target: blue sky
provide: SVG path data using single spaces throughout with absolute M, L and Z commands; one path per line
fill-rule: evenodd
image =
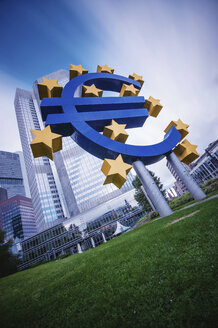
M 61 68 L 68 69 L 70 64 L 81 64 L 90 71 L 95 71 L 98 64 L 107 64 L 115 69 L 115 73 L 127 76 L 134 72 L 143 76 L 145 81 L 141 94 L 146 98 L 150 96 L 161 99 L 164 108 L 157 119 L 151 118 L 142 129 L 130 131 L 130 143 L 137 144 L 151 144 L 160 141 L 164 136 L 163 130 L 171 120 L 176 120 L 180 117 L 184 122 L 190 125 L 189 142 L 199 145 L 198 149 L 201 154 L 209 143 L 217 138 L 218 86 L 218 1 L 206 0 L 180 0 L 137 0 L 133 1 L 125 0 L 78 0 L 40 0 L 36 1 L 26 0 L 0 0 L 0 7 L 1 16 L 0 23 L 1 32 L 0 37 L 1 50 L 0 55 L 0 122 L 2 122 L 0 132 L 0 150 L 14 151 L 21 149 L 13 103 L 16 86 L 30 90 L 35 79 Z M 156 164 L 153 169 L 159 173 L 167 183 L 171 181 L 169 174 L 163 168 L 164 164 Z

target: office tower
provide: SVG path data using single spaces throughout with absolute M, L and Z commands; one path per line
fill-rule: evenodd
M 0 187 L 6 189 L 8 194 L 8 198 L 18 195 L 26 196 L 23 182 L 23 178 L 21 168 L 19 155 L 15 153 L 0 151 Z
M 132 183 L 133 177 L 132 172 L 127 176 L 127 180 L 121 189 L 117 189 L 113 184 L 103 185 L 105 177 L 101 171 L 102 161 L 85 151 L 80 147 L 69 137 L 65 137 L 63 140 L 63 150 L 54 154 L 54 160 L 68 209 L 70 217 L 79 213 L 81 213 L 112 199 L 120 196 L 133 189 Z M 65 70 L 60 70 L 45 76 L 49 79 L 57 79 L 59 84 L 63 86 L 69 81 L 69 72 Z M 39 106 L 40 106 L 37 83 L 42 82 L 42 78 L 39 79 L 34 82 L 34 93 Z
M 34 158 L 30 147 L 30 143 L 34 137 L 29 129 L 42 129 L 43 125 L 36 100 L 32 92 L 20 89 L 17 89 L 14 102 L 18 125 L 27 173 L 30 190 L 34 211 L 37 229 L 39 232 L 56 224 L 64 219 L 64 215 L 52 170 L 49 159 L 45 157 L 41 158 Z
M 22 172 L 24 187 L 25 189 L 26 197 L 31 198 L 31 196 L 29 186 L 27 174 L 26 168 L 24 160 L 23 152 L 19 151 L 17 151 L 16 154 L 19 154 L 21 168 Z
M 2 201 L 0 204 L 0 225 L 1 229 L 5 232 L 5 241 L 12 239 L 18 238 L 22 240 L 31 236 L 37 233 L 37 231 L 34 216 L 33 208 L 31 199 L 23 196 L 18 195 L 6 200 Z
M 133 189 L 132 184 L 133 177 L 130 172 L 126 182 L 121 189 L 117 189 L 113 184 L 103 185 L 105 177 L 101 171 L 102 160 L 96 158 L 85 151 L 80 147 L 70 138 L 65 138 L 63 148 L 63 150 L 55 155 L 55 162 L 57 171 L 61 182 L 64 182 L 62 186 L 65 195 L 66 203 L 70 204 L 73 193 L 79 212 L 81 213 L 121 195 L 126 192 Z M 69 191 L 70 188 L 71 194 Z
M 0 204 L 3 200 L 4 201 L 8 199 L 8 194 L 6 189 L 2 188 L 0 188 Z

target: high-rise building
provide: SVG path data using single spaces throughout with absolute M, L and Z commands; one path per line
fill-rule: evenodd
M 37 231 L 34 216 L 33 208 L 31 199 L 18 195 L 6 200 L 2 201 L 0 204 L 0 225 L 1 229 L 5 232 L 5 241 L 12 239 L 18 238 L 22 240 L 30 237 L 37 233 Z
M 169 170 L 176 180 L 176 182 L 175 182 L 173 187 L 177 194 L 179 196 L 183 195 L 183 194 L 188 192 L 187 188 L 186 187 L 183 183 L 182 181 L 177 174 L 171 165 L 168 160 L 167 161 L 166 165 Z M 191 170 L 189 166 L 185 164 L 183 164 L 188 172 L 190 172 L 190 170 Z
M 102 162 L 103 161 L 88 153 L 76 144 L 71 137 L 65 137 L 63 140 L 63 150 L 54 154 L 54 160 L 64 195 L 68 208 L 70 217 L 99 205 L 123 194 L 133 189 L 132 183 L 133 177 L 132 172 L 127 176 L 127 180 L 121 189 L 117 189 L 113 184 L 103 185 L 105 177 L 101 171 Z M 69 72 L 65 70 L 60 70 L 45 76 L 49 79 L 57 79 L 59 84 L 63 87 L 69 80 Z M 42 82 L 42 78 L 39 79 L 34 82 L 34 93 L 39 106 L 40 102 L 38 92 L 37 83 Z
M 19 154 L 21 168 L 22 172 L 24 187 L 25 189 L 26 197 L 31 198 L 31 196 L 29 186 L 27 174 L 26 168 L 24 160 L 23 152 L 19 151 L 17 151 L 16 154 Z
M 15 102 L 14 101 L 18 125 L 24 157 L 33 206 L 34 210 L 37 229 L 39 232 L 56 224 L 64 219 L 64 215 L 61 203 L 56 186 L 56 185 L 49 159 L 45 157 L 41 158 L 34 158 L 30 147 L 30 143 L 33 138 L 30 129 L 42 129 L 43 125 L 36 100 L 32 92 L 20 89 L 16 89 Z
M 37 221 L 37 225 L 41 230 L 45 229 L 44 216 L 46 224 L 50 223 L 52 225 L 57 224 L 56 219 L 63 216 L 60 200 L 63 198 L 63 205 L 65 205 L 67 216 L 71 217 L 88 210 L 119 196 L 123 196 L 128 192 L 133 190 L 132 182 L 133 174 L 129 174 L 126 182 L 120 190 L 112 185 L 103 185 L 105 177 L 101 171 L 102 161 L 89 154 L 81 148 L 69 137 L 63 138 L 63 150 L 54 154 L 54 163 L 45 157 L 34 159 L 29 145 L 33 138 L 29 129 L 43 129 L 44 127 L 40 112 L 40 101 L 38 91 L 37 83 L 42 82 L 42 77 L 34 82 L 33 92 L 17 89 L 15 100 L 15 106 L 25 161 L 33 204 Z M 45 76 L 49 79 L 57 79 L 59 84 L 63 86 L 69 81 L 69 72 L 65 70 L 60 70 Z
M 218 176 L 218 140 L 216 140 L 208 145 L 208 146 L 205 150 L 205 152 L 193 163 L 189 165 L 191 169 L 190 173 L 194 179 L 198 184 L 202 184 L 209 180 Z
M 19 155 L 15 153 L 0 151 L 0 187 L 1 187 L 7 190 L 8 196 L 9 198 L 18 195 L 26 196 L 23 180 Z
M 0 204 L 3 200 L 4 201 L 8 199 L 8 194 L 6 189 L 2 188 L 0 188 Z

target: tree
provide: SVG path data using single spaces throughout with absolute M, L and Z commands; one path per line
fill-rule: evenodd
M 6 276 L 15 272 L 17 272 L 17 267 L 19 260 L 18 261 L 18 256 L 13 255 L 10 250 L 10 249 L 12 246 L 12 242 L 10 239 L 8 242 L 4 243 L 4 235 L 5 235 L 4 231 L 0 230 L 0 278 Z
M 132 183 L 134 187 L 136 190 L 134 197 L 140 206 L 142 206 L 145 211 L 148 212 L 152 211 L 152 208 L 147 199 L 143 191 L 142 190 L 142 184 L 138 177 L 139 176 L 136 176 Z M 150 174 L 154 180 L 157 186 L 163 195 L 164 197 L 166 193 L 166 192 L 164 188 L 163 189 L 163 185 L 161 182 L 159 177 L 155 176 L 155 174 L 151 171 L 149 171 Z

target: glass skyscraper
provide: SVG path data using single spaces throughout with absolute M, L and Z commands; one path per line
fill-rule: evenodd
M 117 189 L 113 184 L 103 185 L 105 177 L 101 171 L 102 161 L 94 156 L 86 152 L 80 147 L 69 137 L 63 137 L 63 150 L 54 154 L 54 160 L 64 195 L 68 208 L 70 216 L 72 216 L 81 213 L 121 195 L 133 189 L 132 182 L 134 176 L 130 173 L 128 174 L 126 182 L 121 189 Z M 69 72 L 65 70 L 59 70 L 44 77 L 51 79 L 57 79 L 59 84 L 63 87 L 69 80 Z M 42 82 L 42 78 L 39 79 L 34 82 L 34 93 L 39 106 L 40 102 L 38 92 L 37 83 Z
M 26 196 L 23 182 L 23 178 L 21 168 L 20 159 L 19 155 L 14 153 L 2 151 L 0 151 L 0 187 L 6 189 L 8 194 L 8 198 L 18 195 Z
M 133 189 L 132 185 L 133 175 L 129 174 L 126 182 L 120 190 L 112 185 L 103 185 L 105 177 L 101 171 L 102 160 L 96 158 L 85 151 L 81 148 L 69 137 L 63 138 L 63 150 L 54 154 L 54 166 L 46 157 L 34 159 L 29 145 L 33 138 L 29 129 L 43 129 L 44 127 L 40 113 L 40 101 L 38 91 L 37 83 L 42 82 L 42 77 L 34 82 L 33 88 L 33 92 L 17 89 L 15 99 L 15 106 L 21 139 L 30 187 L 31 195 L 37 221 L 37 226 L 42 230 L 58 223 L 54 221 L 63 218 L 63 213 L 59 196 L 60 192 L 63 196 L 63 204 L 65 205 L 67 216 L 71 217 L 95 207 L 116 197 L 120 196 Z M 44 77 L 51 79 L 57 79 L 59 84 L 63 86 L 69 81 L 69 72 L 65 70 L 59 70 Z M 56 186 L 56 182 L 59 191 L 59 195 Z
M 22 240 L 30 237 L 37 233 L 36 225 L 34 215 L 31 199 L 18 195 L 11 198 L 0 203 L 0 225 L 1 229 L 5 232 L 5 241 L 12 239 L 18 238 Z
M 127 176 L 127 180 L 121 189 L 117 189 L 113 184 L 103 185 L 105 177 L 101 171 L 102 161 L 88 153 L 76 144 L 70 137 L 65 137 L 63 145 L 63 150 L 55 155 L 55 162 L 58 173 L 62 168 L 63 162 L 67 173 L 67 176 L 74 194 L 78 208 L 80 213 L 120 195 L 132 189 L 132 183 L 133 177 L 131 173 Z M 62 188 L 65 189 L 64 185 Z
M 64 219 L 64 215 L 50 163 L 48 158 L 45 157 L 41 158 L 34 158 L 30 147 L 30 143 L 33 138 L 30 129 L 37 129 L 35 130 L 43 129 L 43 125 L 39 111 L 38 105 L 32 92 L 20 89 L 16 89 L 15 102 L 14 101 L 18 125 L 23 151 L 25 163 L 27 171 L 28 179 L 35 216 L 37 228 L 39 232 L 56 224 Z

